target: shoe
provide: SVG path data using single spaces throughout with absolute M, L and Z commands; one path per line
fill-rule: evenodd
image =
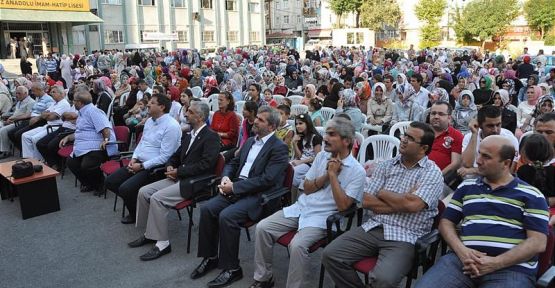
M 95 191 L 95 188 L 90 186 L 83 185 L 80 190 L 80 192 L 85 193 L 93 191 Z
M 214 288 L 227 286 L 234 282 L 239 280 L 243 278 L 242 268 L 238 268 L 240 269 L 232 270 L 225 270 L 220 273 L 216 278 L 208 283 L 208 287 L 210 288 Z
M 204 276 L 205 275 L 212 270 L 218 267 L 218 258 L 212 259 L 208 258 L 204 258 L 201 263 L 197 266 L 190 276 L 191 279 L 197 279 Z
M 255 279 L 255 282 L 248 287 L 250 288 L 270 288 L 274 287 L 274 284 L 273 277 L 266 281 L 256 281 Z
M 94 196 L 98 196 L 99 197 L 105 193 L 105 192 L 100 189 L 95 189 L 94 194 Z
M 131 224 L 135 223 L 135 217 L 130 214 L 131 215 L 128 215 L 122 218 L 121 221 L 122 224 Z
M 140 260 L 144 261 L 148 261 L 156 259 L 162 256 L 171 252 L 171 245 L 168 246 L 162 250 L 158 250 L 160 249 L 156 246 L 153 247 L 150 251 L 145 254 L 141 256 L 140 255 Z
M 140 247 L 149 243 L 154 243 L 157 241 L 150 239 L 146 238 L 143 234 L 141 237 L 133 241 L 128 243 L 128 246 L 132 248 Z

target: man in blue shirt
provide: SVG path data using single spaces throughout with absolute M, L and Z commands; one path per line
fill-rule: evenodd
M 137 197 L 139 189 L 144 186 L 164 178 L 164 174 L 158 175 L 153 175 L 150 170 L 164 165 L 179 147 L 182 133 L 179 123 L 168 114 L 171 107 L 171 100 L 164 95 L 158 94 L 154 94 L 148 104 L 149 113 L 151 117 L 146 121 L 141 139 L 133 154 L 131 161 L 127 167 L 122 167 L 106 178 L 106 188 L 114 192 L 119 196 L 123 198 L 125 205 L 130 213 L 120 221 L 124 224 L 130 224 L 135 223 Z
M 442 237 L 453 251 L 444 256 L 419 280 L 416 287 L 434 287 L 441 283 L 440 287 L 535 287 L 538 264 L 538 254 L 545 250 L 548 230 L 548 218 L 547 203 L 542 193 L 532 186 L 513 176 L 510 172 L 515 150 L 510 140 L 500 135 L 493 135 L 485 138 L 480 144 L 477 161 L 479 178 L 466 180 L 456 191 L 442 217 L 439 227 Z M 461 231 L 459 236 L 456 230 L 457 224 L 461 224 Z
M 67 165 L 70 170 L 82 184 L 81 192 L 88 192 L 99 189 L 100 185 L 103 181 L 103 175 L 99 167 L 108 157 L 117 154 L 117 145 L 105 145 L 110 141 L 115 141 L 115 135 L 113 131 L 112 126 L 104 112 L 96 107 L 92 103 L 92 97 L 86 85 L 79 85 L 75 87 L 73 104 L 78 111 L 78 116 L 76 122 L 76 129 L 74 133 L 62 138 L 59 144 L 60 148 L 64 146 L 69 142 L 73 141 L 73 151 L 71 156 L 67 160 Z

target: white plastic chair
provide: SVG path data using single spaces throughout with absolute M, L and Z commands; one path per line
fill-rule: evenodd
M 273 98 L 278 104 L 279 105 L 283 104 L 283 102 L 284 96 L 282 95 L 277 94 L 272 96 Z
M 235 104 L 235 112 L 236 112 L 242 116 L 242 113 L 244 105 L 246 101 L 236 101 Z
M 194 98 L 202 98 L 203 94 L 202 88 L 198 86 L 197 86 L 190 88 L 190 89 Z
M 218 98 L 219 94 L 213 94 L 208 97 L 208 103 L 211 111 L 218 111 L 219 109 Z
M 405 131 L 407 130 L 410 125 L 410 123 L 413 121 L 404 121 L 396 123 L 390 128 L 389 135 L 395 137 L 395 133 L 398 129 L 400 131 L 400 135 L 404 135 Z
M 398 153 L 400 144 L 400 140 L 393 136 L 387 135 L 373 135 L 365 139 L 362 143 L 359 150 L 358 159 L 360 164 L 364 165 L 368 159 L 366 159 L 366 153 L 367 147 L 370 143 L 372 145 L 374 157 L 372 162 L 378 161 L 382 161 L 386 160 L 391 159 Z M 393 149 L 396 148 L 396 150 Z
M 119 106 L 121 107 L 125 105 L 127 98 L 130 92 L 127 92 L 120 95 L 119 102 Z
M 209 122 L 211 125 L 213 117 L 215 113 L 214 111 L 210 111 L 209 114 Z
M 235 112 L 237 117 L 239 121 L 239 127 L 241 126 L 244 119 L 243 115 L 241 113 L 237 112 Z
M 335 113 L 335 109 L 328 107 L 322 107 L 320 111 L 321 115 L 323 119 L 324 124 L 325 123 L 334 117 Z
M 295 130 L 295 120 L 289 119 L 288 118 L 287 122 L 292 128 L 293 129 Z
M 305 105 L 299 104 L 295 104 L 291 106 L 291 115 L 294 116 L 295 116 L 309 112 L 308 111 L 308 107 Z
M 292 96 L 288 96 L 288 98 L 292 101 L 292 105 L 298 105 L 302 103 L 303 97 L 301 96 L 294 95 Z
M 319 134 L 323 137 L 325 133 L 325 127 L 320 126 L 316 126 L 318 127 L 315 127 Z

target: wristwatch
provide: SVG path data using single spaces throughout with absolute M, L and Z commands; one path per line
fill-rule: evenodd
M 109 138 L 104 138 L 104 141 L 107 142 L 109 141 Z

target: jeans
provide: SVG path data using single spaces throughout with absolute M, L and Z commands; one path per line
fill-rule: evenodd
M 455 253 L 451 252 L 440 258 L 417 282 L 415 288 L 437 287 L 440 282 L 442 288 L 458 288 L 469 287 L 492 288 L 496 287 L 503 288 L 518 288 L 535 287 L 535 276 L 505 269 L 493 272 L 477 278 L 473 279 L 463 273 L 463 264 Z

